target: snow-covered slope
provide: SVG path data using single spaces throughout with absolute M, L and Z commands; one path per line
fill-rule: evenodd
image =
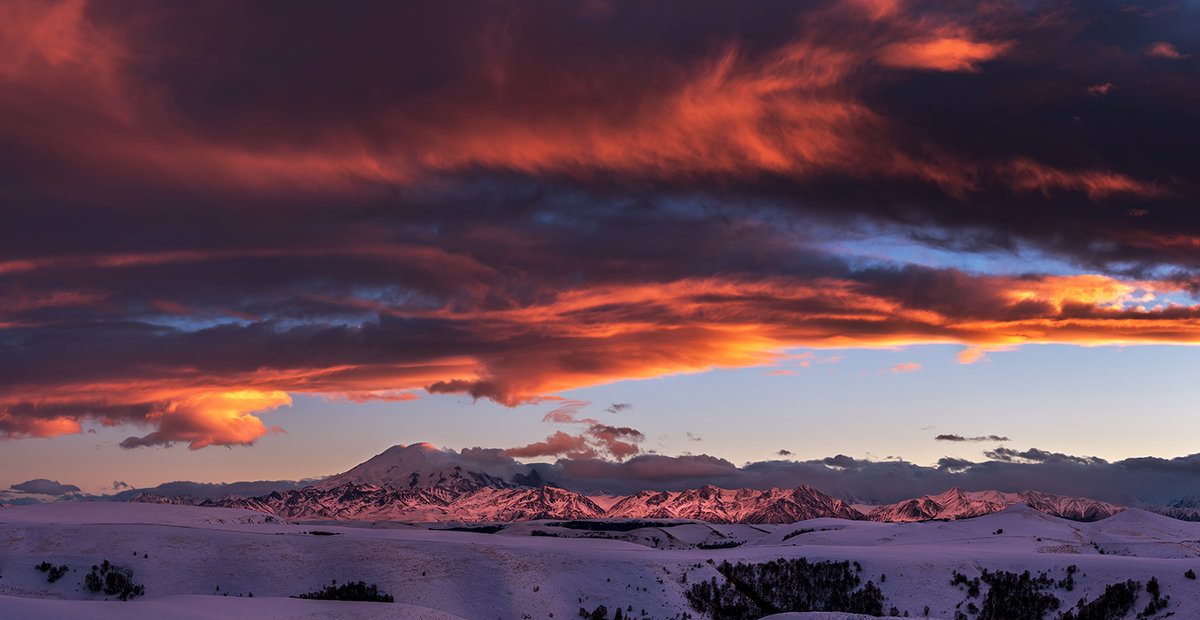
M 951 520 L 976 517 L 997 512 L 1019 503 L 1023 503 L 1034 509 L 1047 514 L 1080 521 L 1092 521 L 1108 517 L 1121 511 L 1124 507 L 1084 498 L 1052 495 L 1035 491 L 1008 493 L 992 491 L 968 492 L 956 487 L 936 496 L 929 495 L 889 505 L 879 506 L 867 515 L 867 519 L 891 522 L 902 522 L 947 519 Z
M 69 502 L 0 510 L 0 618 L 370 618 L 572 618 L 583 608 L 633 609 L 633 618 L 707 617 L 690 608 L 686 595 L 694 583 L 725 579 L 715 569 L 722 561 L 764 563 L 787 557 L 854 562 L 857 576 L 880 586 L 887 610 L 894 605 L 903 616 L 949 619 L 987 594 L 972 597 L 951 579 L 954 571 L 974 580 L 983 570 L 1046 573 L 1053 581 L 1047 591 L 1061 601 L 1060 611 L 1074 607 L 1080 599 L 1094 600 L 1111 583 L 1156 578 L 1170 605 L 1154 617 L 1200 618 L 1200 584 L 1184 574 L 1200 567 L 1200 526 L 1133 509 L 1089 524 L 1052 517 L 1022 504 L 974 519 L 899 524 L 827 518 L 786 525 L 717 525 L 698 522 L 666 522 L 632 531 L 578 530 L 559 522 L 535 521 L 512 524 L 495 534 L 409 528 L 321 526 L 317 536 L 310 526 L 279 523 L 255 512 L 169 505 Z M 81 586 L 88 567 L 105 559 L 131 570 L 134 581 L 145 585 L 145 595 L 131 602 L 106 601 Z M 287 598 L 334 582 L 362 580 L 396 597 L 395 604 L 304 601 Z M 43 562 L 71 567 L 62 579 L 52 584 L 34 567 Z M 1130 618 L 1147 606 L 1148 596 L 1143 585 Z M 721 541 L 739 545 L 732 548 L 710 548 Z M 1073 582 L 1069 589 L 1061 582 L 1071 574 Z
M 284 524 L 285 520 L 257 511 L 219 507 L 178 506 L 166 504 L 149 506 L 132 503 L 104 502 L 56 502 L 7 507 L 0 515 L 0 523 L 19 524 L 89 524 L 150 522 L 162 525 L 211 527 L 226 525 L 251 525 Z

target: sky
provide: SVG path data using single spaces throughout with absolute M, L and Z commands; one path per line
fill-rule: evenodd
M 1200 361 L 1200 216 L 1200 6 L 1196 3 L 845 0 L 841 2 L 568 2 L 352 3 L 338 8 L 282 2 L 25 1 L 0 8 L 0 489 L 102 493 L 169 482 L 297 481 L 341 472 L 392 445 L 424 442 L 455 451 L 477 447 L 614 488 L 691 485 L 709 476 L 721 484 L 814 483 L 901 469 L 933 486 L 955 482 L 1097 493 L 1097 485 L 1155 486 L 1158 499 L 1187 495 L 1200 479 L 1193 370 Z

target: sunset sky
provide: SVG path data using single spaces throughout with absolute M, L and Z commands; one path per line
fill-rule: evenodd
M 703 479 L 731 487 L 746 473 L 792 467 L 786 482 L 835 485 L 827 477 L 899 467 L 942 482 L 1003 468 L 1040 473 L 969 481 L 1085 493 L 1073 475 L 1103 470 L 1132 487 L 1152 477 L 1167 496 L 1200 491 L 1200 275 L 1200 2 L 1178 2 L 608 1 L 294 3 L 25 0 L 0 7 L 0 490 L 42 477 L 95 494 L 174 481 L 296 480 L 340 472 L 393 445 L 425 441 L 450 450 L 477 447 L 525 461 L 556 463 L 569 475 L 668 486 Z

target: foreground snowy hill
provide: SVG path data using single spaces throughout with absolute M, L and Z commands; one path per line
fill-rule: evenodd
M 1003 571 L 1045 573 L 1046 593 L 1060 603 L 1051 618 L 1080 602 L 1103 596 L 1106 586 L 1131 579 L 1138 582 L 1134 611 L 1142 611 L 1150 603 L 1150 578 L 1170 601 L 1155 617 L 1200 618 L 1200 583 L 1184 574 L 1200 569 L 1200 526 L 1133 509 L 1103 520 L 1086 523 L 1055 518 L 1021 504 L 976 519 L 903 523 L 823 518 L 791 524 L 713 524 L 691 520 L 642 522 L 626 520 L 578 521 L 537 520 L 466 531 L 388 524 L 298 525 L 252 511 L 169 505 L 104 503 L 61 503 L 0 509 L 0 618 L 335 617 L 470 618 L 575 618 L 581 608 L 631 609 L 634 618 L 707 617 L 689 603 L 688 595 L 699 582 L 725 583 L 722 562 L 758 564 L 784 559 L 848 561 L 855 576 L 878 587 L 885 609 L 916 617 L 951 618 L 983 603 L 991 587 L 984 581 L 971 596 L 971 581 Z M 82 586 L 89 569 L 106 560 L 129 571 L 146 593 L 129 602 L 110 601 Z M 395 596 L 395 604 L 297 600 L 288 597 L 359 579 Z M 62 578 L 52 583 L 37 565 L 68 566 Z M 952 585 L 956 572 L 965 580 Z

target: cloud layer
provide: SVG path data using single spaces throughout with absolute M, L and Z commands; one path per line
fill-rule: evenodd
M 544 2 L 444 7 L 379 4 L 339 19 L 293 4 L 92 2 L 69 0 L 0 7 L 0 197 L 8 217 L 0 235 L 0 437 L 50 437 L 101 424 L 133 428 L 123 447 L 245 445 L 275 430 L 260 418 L 304 392 L 335 399 L 403 401 L 446 392 L 518 405 L 582 385 L 782 361 L 786 349 L 952 342 L 969 345 L 963 363 L 985 360 L 984 352 L 1029 343 L 1194 343 L 1200 340 L 1196 196 L 1200 97 L 1196 7 L 1158 4 L 1134 13 L 1115 3 L 754 3 L 707 3 L 683 15 L 658 2 Z M 863 241 L 878 233 L 950 253 L 1005 253 L 1036 258 L 1025 273 L 985 273 L 843 254 L 833 241 Z M 527 455 L 635 456 L 636 429 L 593 424 L 522 448 Z M 1073 266 L 1068 276 L 1039 269 L 1047 258 Z

